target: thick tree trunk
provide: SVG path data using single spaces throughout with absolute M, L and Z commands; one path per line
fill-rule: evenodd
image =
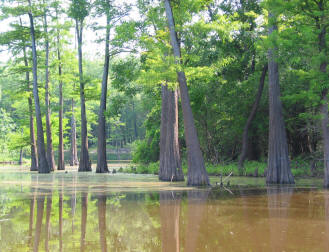
M 98 202 L 98 223 L 100 238 L 101 251 L 104 252 L 108 251 L 107 250 L 106 228 L 106 196 L 104 195 L 99 195 L 101 196 L 97 196 Z
M 185 137 L 187 146 L 188 172 L 188 179 L 187 184 L 191 186 L 209 185 L 209 179 L 206 171 L 203 157 L 201 151 L 196 129 L 195 127 L 194 120 L 190 103 L 185 72 L 183 71 L 178 71 L 177 73 L 180 90 L 182 108 L 184 120 Z M 176 35 L 173 15 L 169 0 L 164 0 L 166 12 L 167 19 L 170 32 L 171 42 L 176 60 L 176 64 L 180 64 L 181 57 L 180 46 Z
M 161 120 L 160 143 L 160 159 L 159 180 L 166 181 L 184 181 L 184 176 L 182 171 L 179 148 L 178 135 L 178 97 L 177 90 L 173 91 L 168 89 L 167 85 L 162 85 L 162 105 Z
M 256 114 L 261 98 L 263 91 L 265 80 L 266 75 L 268 67 L 267 63 L 263 68 L 261 76 L 257 93 L 255 101 L 253 105 L 250 113 L 245 126 L 244 128 L 242 140 L 242 149 L 238 164 L 240 174 L 243 174 L 243 165 L 245 160 L 247 156 L 248 144 L 248 135 L 249 129 L 254 118 Z
M 49 84 L 49 43 L 48 39 L 47 22 L 47 17 L 45 13 L 44 16 L 44 32 L 46 37 L 45 42 L 45 53 L 46 51 L 45 60 L 45 94 L 46 114 L 46 125 L 47 145 L 47 151 L 46 155 L 49 167 L 54 172 L 55 164 L 53 148 L 52 140 L 51 125 L 51 114 L 50 105 Z
M 291 172 L 288 151 L 286 132 L 282 111 L 282 106 L 280 98 L 279 75 L 278 68 L 278 64 L 275 60 L 276 55 L 276 49 L 269 49 L 268 54 L 269 87 L 269 141 L 268 162 L 267 175 L 266 182 L 270 184 L 290 184 L 294 183 L 294 179 Z M 276 25 L 272 25 L 269 30 L 269 34 L 272 34 L 273 31 L 278 29 Z M 274 18 L 273 15 L 269 14 L 269 19 L 272 20 Z
M 58 156 L 58 165 L 57 169 L 60 170 L 65 170 L 64 155 L 64 150 L 63 131 L 63 83 L 61 77 L 62 79 L 62 73 L 61 58 L 59 46 L 60 41 L 59 40 L 59 32 L 57 35 L 57 41 L 58 45 L 57 54 L 59 63 L 58 68 L 58 72 L 60 80 L 59 87 L 59 106 L 60 104 L 59 113 L 59 137 Z
M 328 106 L 328 88 L 325 88 L 322 92 L 322 100 L 323 102 L 321 106 L 322 120 L 322 126 L 323 144 L 324 166 L 324 186 L 325 188 L 329 188 L 329 129 Z M 324 51 L 326 51 L 326 27 L 323 27 L 320 32 L 319 37 L 318 35 L 319 41 L 319 49 L 320 53 Z M 326 76 L 328 76 L 327 75 L 326 71 L 328 62 L 325 59 L 320 65 L 320 72 Z M 319 6 L 319 10 L 323 12 L 324 11 L 324 7 L 321 1 L 319 1 L 318 6 Z
M 44 139 L 44 135 L 42 123 L 42 119 L 39 99 L 37 79 L 37 56 L 35 40 L 35 34 L 34 27 L 33 18 L 31 10 L 28 12 L 30 13 L 28 13 L 30 21 L 30 30 L 32 39 L 32 43 L 33 71 L 33 92 L 35 104 L 35 110 L 37 122 L 37 138 L 39 163 L 39 173 L 48 173 L 51 171 L 46 158 L 45 146 Z M 30 0 L 29 0 L 30 10 L 31 9 L 32 9 L 31 2 Z
M 79 66 L 79 70 L 80 92 L 81 114 L 81 148 L 80 153 L 79 172 L 84 172 L 91 171 L 91 163 L 89 159 L 88 145 L 87 126 L 86 112 L 85 103 L 85 94 L 83 77 L 82 58 L 82 21 L 79 26 L 77 19 L 76 22 L 76 30 L 78 41 L 78 50 Z
M 70 158 L 70 166 L 79 165 L 78 157 L 77 152 L 77 147 L 76 130 L 76 123 L 74 113 L 74 100 L 72 97 L 71 102 L 71 110 L 72 114 L 71 121 L 71 141 Z
M 107 15 L 107 25 L 106 29 L 105 48 L 105 57 L 103 73 L 102 86 L 99 115 L 98 122 L 98 139 L 97 160 L 97 164 L 96 173 L 105 173 L 109 172 L 107 163 L 106 146 L 106 120 L 105 116 L 106 108 L 107 88 L 109 68 L 109 61 L 110 57 L 109 53 L 110 31 L 110 17 L 108 12 Z
M 30 171 L 38 171 L 38 162 L 37 149 L 37 145 L 35 137 L 34 123 L 33 110 L 32 98 L 32 94 L 31 94 L 28 99 L 29 108 L 30 126 L 30 135 L 31 153 L 31 164 Z
M 35 136 L 34 123 L 33 111 L 32 94 L 30 94 L 28 98 L 29 111 L 30 129 L 30 135 L 31 155 L 31 164 L 30 171 L 38 171 L 38 166 L 37 149 Z M 28 62 L 26 51 L 26 47 L 24 46 L 23 50 L 24 58 L 24 63 L 25 67 L 29 67 Z M 26 77 L 27 87 L 28 93 L 30 90 L 30 76 L 28 71 L 26 71 Z M 22 22 L 21 25 L 22 27 Z
M 322 97 L 323 104 L 321 105 L 322 123 L 321 121 L 322 127 L 323 147 L 324 163 L 324 186 L 325 188 L 329 188 L 329 126 L 328 107 L 328 93 L 327 89 L 323 91 L 323 99 Z

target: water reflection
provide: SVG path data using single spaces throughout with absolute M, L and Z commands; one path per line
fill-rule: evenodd
M 1 201 L 0 232 L 0 251 L 160 251 L 269 251 L 299 250 L 308 251 L 329 251 L 329 196 L 328 191 L 301 189 L 290 187 L 270 187 L 261 189 L 249 188 L 232 188 L 233 195 L 227 191 L 215 189 L 208 190 L 168 191 L 139 193 L 135 192 L 112 192 L 100 183 L 96 186 L 87 186 L 84 181 L 72 175 L 70 184 L 61 178 L 37 176 L 31 178 L 33 186 L 17 196 L 17 192 L 7 190 L 9 201 Z
M 181 197 L 181 193 L 177 192 L 163 191 L 165 192 L 160 192 L 160 209 L 161 227 L 161 231 L 162 251 L 168 252 L 170 251 L 174 252 L 176 251 L 180 251 L 180 236 L 179 232 L 180 228 L 180 219 Z
M 268 222 L 270 233 L 270 246 L 272 251 L 284 251 L 287 246 L 287 234 L 289 226 L 289 216 L 290 204 L 291 198 L 293 194 L 294 188 L 289 186 L 272 186 L 267 189 L 268 210 L 269 214 L 269 224 Z

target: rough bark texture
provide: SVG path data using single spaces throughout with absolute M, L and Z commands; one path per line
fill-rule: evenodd
M 181 199 L 179 193 L 172 192 L 168 191 L 163 191 L 165 192 L 160 192 L 160 207 L 161 229 L 161 233 L 162 251 L 167 252 L 179 252 L 180 250 L 179 228 L 180 210 Z
M 161 119 L 160 142 L 160 159 L 159 180 L 166 181 L 184 181 L 184 176 L 182 171 L 181 162 L 179 149 L 178 134 L 178 97 L 177 90 L 173 91 L 168 89 L 167 85 L 162 85 L 162 104 Z
M 325 88 L 322 92 L 322 103 L 321 108 L 322 120 L 321 124 L 322 124 L 323 145 L 324 165 L 324 186 L 325 188 L 329 188 L 329 129 L 328 106 L 328 88 Z M 320 30 L 319 37 L 318 35 L 319 41 L 319 49 L 320 53 L 325 52 L 326 50 L 326 27 L 322 27 L 323 28 L 318 30 Z M 327 76 L 326 70 L 328 62 L 325 59 L 320 65 L 320 72 Z M 324 10 L 323 2 L 321 1 L 320 0 L 318 4 L 319 10 L 323 12 Z M 317 24 L 318 28 L 320 28 L 320 26 L 318 22 Z
M 196 130 L 188 93 L 187 83 L 184 71 L 178 71 L 177 73 L 180 90 L 182 108 L 184 120 L 185 137 L 186 141 L 187 148 L 188 170 L 188 178 L 187 185 L 194 186 L 209 185 L 209 179 L 206 171 L 204 162 L 200 147 L 200 145 Z M 172 11 L 169 0 L 164 0 L 167 19 L 170 32 L 171 44 L 173 48 L 174 55 L 176 59 L 176 64 L 180 64 L 181 55 L 180 48 L 176 34 L 175 29 L 175 25 Z
M 100 242 L 101 250 L 102 252 L 106 252 L 107 250 L 106 228 L 106 196 L 104 195 L 99 195 L 101 196 L 97 196 L 98 202 L 98 223 L 100 238 Z
M 280 98 L 279 75 L 277 62 L 275 60 L 275 49 L 269 49 L 268 54 L 269 87 L 269 143 L 268 162 L 267 175 L 266 182 L 270 184 L 290 184 L 294 183 L 294 179 L 292 175 L 290 167 L 290 163 L 288 153 L 288 149 L 286 133 L 285 126 L 283 118 L 282 110 L 282 106 Z M 274 30 L 278 30 L 276 25 L 272 25 L 269 30 L 270 35 Z M 271 21 L 274 17 L 269 13 L 269 18 Z
M 48 173 L 50 172 L 50 168 L 47 161 L 46 156 L 44 139 L 44 135 L 42 123 L 42 119 L 40 105 L 38 92 L 37 75 L 37 55 L 35 41 L 35 35 L 33 18 L 32 13 L 30 10 L 28 14 L 29 15 L 30 25 L 30 31 L 32 39 L 32 43 L 33 71 L 33 93 L 35 105 L 35 109 L 37 124 L 37 141 L 38 147 L 37 152 L 38 150 L 39 163 L 38 161 L 39 167 L 38 166 L 39 173 Z M 31 1 L 29 0 L 30 8 L 31 10 Z
M 30 135 L 31 155 L 31 164 L 30 171 L 38 171 L 38 166 L 37 149 L 35 136 L 34 123 L 33 111 L 32 94 L 30 94 L 28 98 L 29 111 L 30 129 Z M 24 45 L 23 49 L 24 59 L 24 63 L 25 67 L 29 67 L 28 62 L 26 51 L 26 47 Z M 28 71 L 26 71 L 26 76 L 27 90 L 30 91 L 30 76 Z
M 47 22 L 47 17 L 45 13 L 44 18 L 44 32 L 46 37 L 45 42 L 45 53 L 46 51 L 45 60 L 45 94 L 46 114 L 46 125 L 47 145 L 47 150 L 46 155 L 49 167 L 53 172 L 55 168 L 55 162 L 53 148 L 52 140 L 51 123 L 51 114 L 50 105 L 49 84 L 49 43 L 48 39 Z
M 79 70 L 80 92 L 81 114 L 81 148 L 80 153 L 79 172 L 82 172 L 91 171 L 91 163 L 89 159 L 88 145 L 87 126 L 86 112 L 85 103 L 85 95 L 82 64 L 82 21 L 80 24 L 76 19 L 76 30 L 78 41 L 78 50 L 79 66 Z
M 110 18 L 108 13 L 107 16 L 107 25 L 106 29 L 105 48 L 105 56 L 103 73 L 102 86 L 99 115 L 98 122 L 98 139 L 97 160 L 97 164 L 96 173 L 105 173 L 109 172 L 107 163 L 106 146 L 106 120 L 105 116 L 106 108 L 107 86 L 108 82 L 109 64 L 110 55 L 109 54 L 110 31 Z
M 253 105 L 250 113 L 245 126 L 244 128 L 242 140 L 242 149 L 238 164 L 240 174 L 244 173 L 243 172 L 243 165 L 245 160 L 247 156 L 248 146 L 248 135 L 249 129 L 254 118 L 256 114 L 258 107 L 263 91 L 265 80 L 266 75 L 268 67 L 267 63 L 263 68 L 261 76 L 257 93 L 255 101 Z
M 324 166 L 324 186 L 325 188 L 329 188 L 329 126 L 328 107 L 328 93 L 327 89 L 323 91 L 323 95 L 322 99 L 323 103 L 321 106 L 322 121 L 321 122 L 322 128 L 323 146 Z
M 57 169 L 60 170 L 65 170 L 64 155 L 64 150 L 63 131 L 63 83 L 61 79 L 62 75 L 61 57 L 60 53 L 59 42 L 60 44 L 59 35 L 59 31 L 57 34 L 57 42 L 58 46 L 57 51 L 57 56 L 59 63 L 58 68 L 58 72 L 60 80 L 59 85 L 59 107 L 60 105 L 59 112 L 59 137 L 58 156 L 58 165 Z
M 77 153 L 76 128 L 76 123 L 74 113 L 74 100 L 72 97 L 71 102 L 71 110 L 72 114 L 71 121 L 71 140 L 70 157 L 70 166 L 79 165 L 78 157 Z

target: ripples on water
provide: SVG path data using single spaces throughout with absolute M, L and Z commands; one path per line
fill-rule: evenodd
M 159 183 L 154 176 L 79 174 L 72 172 L 68 174 L 60 173 L 44 175 L 25 173 L 0 173 L 0 251 L 170 251 L 325 251 L 329 251 L 329 191 L 304 186 L 290 187 L 231 186 L 229 190 L 215 188 L 207 189 L 188 189 L 181 184 Z

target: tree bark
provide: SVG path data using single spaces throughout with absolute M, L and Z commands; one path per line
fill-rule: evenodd
M 188 179 L 187 184 L 191 186 L 209 185 L 209 180 L 208 175 L 206 171 L 203 157 L 201 152 L 200 145 L 195 126 L 191 107 L 189 97 L 185 72 L 181 70 L 178 70 L 177 73 L 180 90 L 182 108 L 184 120 L 185 137 L 187 146 L 188 172 Z M 176 59 L 176 64 L 180 67 L 181 54 L 179 45 L 175 30 L 174 18 L 173 15 L 169 0 L 164 0 L 167 19 L 170 32 L 171 43 L 173 48 L 174 55 Z
M 58 68 L 58 72 L 60 80 L 59 85 L 59 106 L 60 104 L 59 113 L 59 138 L 58 157 L 58 165 L 57 169 L 60 170 L 65 170 L 64 154 L 64 150 L 63 131 L 63 82 L 61 78 L 62 78 L 62 67 L 61 63 L 60 46 L 59 32 L 57 29 L 57 56 L 59 63 Z
M 329 129 L 328 106 L 328 88 L 326 87 L 322 92 L 322 106 L 321 104 L 322 122 L 321 121 L 322 126 L 323 144 L 324 166 L 324 187 L 329 189 Z M 319 20 L 316 20 L 317 28 L 319 28 L 320 32 L 318 36 L 319 50 L 320 53 L 327 51 L 326 44 L 326 27 L 321 27 Z M 325 76 L 327 76 L 326 70 L 328 64 L 327 60 L 323 60 L 320 65 L 320 72 Z M 319 1 L 317 4 L 320 12 L 324 13 L 324 8 L 323 1 Z M 323 19 L 325 15 L 321 14 L 321 19 Z
M 268 163 L 266 183 L 271 184 L 294 184 L 294 179 L 291 172 L 290 166 L 290 162 L 288 154 L 288 149 L 286 133 L 284 121 L 282 113 L 282 106 L 280 98 L 280 92 L 279 79 L 278 64 L 275 60 L 276 49 L 268 49 L 268 60 L 269 82 L 269 146 Z M 275 24 L 269 27 L 269 36 L 273 31 L 277 30 L 277 26 Z M 273 20 L 273 16 L 270 12 L 269 19 Z
M 31 1 L 29 0 L 29 3 L 30 9 L 28 13 L 29 18 L 30 22 L 30 30 L 32 41 L 32 50 L 33 66 L 32 71 L 33 69 L 33 92 L 35 104 L 35 110 L 37 122 L 37 138 L 39 163 L 39 173 L 48 173 L 51 171 L 47 161 L 46 156 L 44 138 L 43 128 L 42 123 L 42 119 L 40 105 L 38 92 L 37 75 L 37 56 L 35 38 L 34 24 L 33 19 Z
M 71 102 L 71 110 L 72 114 L 71 121 L 71 141 L 70 158 L 70 166 L 79 165 L 78 157 L 77 152 L 77 148 L 76 131 L 76 123 L 74 113 L 74 100 L 72 97 Z
M 97 160 L 97 164 L 96 173 L 105 173 L 109 172 L 107 163 L 106 146 L 106 120 L 105 115 L 106 109 L 107 87 L 108 82 L 109 66 L 109 61 L 110 57 L 109 53 L 110 31 L 110 15 L 107 11 L 106 33 L 105 42 L 105 55 L 103 75 L 102 84 L 101 98 L 100 103 L 100 108 L 98 122 L 98 139 Z M 107 7 L 110 8 L 110 6 Z
M 83 75 L 82 60 L 82 36 L 83 24 L 84 23 L 80 22 L 80 26 L 78 20 L 76 20 L 76 30 L 78 42 L 78 50 L 79 66 L 79 70 L 80 92 L 81 114 L 81 148 L 80 153 L 79 172 L 84 172 L 91 171 L 91 163 L 89 159 L 88 145 L 87 124 L 86 114 L 85 101 L 85 95 Z
M 30 171 L 38 171 L 38 166 L 37 149 L 35 135 L 34 124 L 33 109 L 32 98 L 32 94 L 30 94 L 28 98 L 29 111 L 30 129 L 30 135 L 31 155 L 31 164 Z M 24 64 L 27 69 L 29 67 L 28 62 L 26 51 L 25 41 L 23 41 L 24 45 L 23 50 Z M 26 75 L 27 89 L 29 93 L 30 91 L 30 78 L 29 71 L 26 71 Z M 22 22 L 20 18 L 20 23 L 22 27 Z
M 51 123 L 51 114 L 50 105 L 49 84 L 49 45 L 47 21 L 47 16 L 45 11 L 44 18 L 44 32 L 46 37 L 45 40 L 45 93 L 46 115 L 46 124 L 47 146 L 47 150 L 46 155 L 49 167 L 54 172 L 55 164 L 53 148 L 52 140 Z
M 179 149 L 178 134 L 178 97 L 177 90 L 173 91 L 168 89 L 167 85 L 162 85 L 162 106 L 161 119 L 160 142 L 160 159 L 159 180 L 164 181 L 184 181 L 184 176 L 182 171 L 180 155 Z
M 250 113 L 245 126 L 244 128 L 242 140 L 242 149 L 238 164 L 240 176 L 243 172 L 243 165 L 247 155 L 248 143 L 248 135 L 249 129 L 254 118 L 256 114 L 261 98 L 263 91 L 265 80 L 266 75 L 268 67 L 267 63 L 263 68 L 261 76 L 257 93 L 255 101 L 253 105 Z

